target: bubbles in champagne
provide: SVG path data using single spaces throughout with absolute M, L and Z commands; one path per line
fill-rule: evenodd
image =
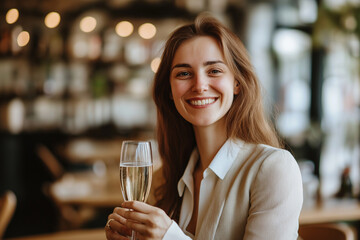
M 120 182 L 121 188 L 123 195 L 124 200 L 129 201 L 133 201 L 133 200 L 146 202 L 146 201 L 150 191 L 152 178 L 152 164 L 136 163 L 137 164 L 131 163 L 121 163 L 120 166 Z

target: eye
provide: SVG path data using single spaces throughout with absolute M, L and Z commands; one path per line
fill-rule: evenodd
M 178 78 L 187 78 L 191 76 L 191 73 L 186 71 L 182 71 L 175 74 L 177 75 L 174 75 Z
M 210 75 L 218 75 L 223 72 L 221 71 L 223 70 L 217 69 L 212 69 L 207 73 Z

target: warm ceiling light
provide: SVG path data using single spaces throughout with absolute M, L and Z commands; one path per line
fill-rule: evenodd
M 355 17 L 352 15 L 350 15 L 346 17 L 344 21 L 344 24 L 347 29 L 351 31 L 355 30 L 357 26 L 357 22 Z
M 60 22 L 61 18 L 59 13 L 55 12 L 51 12 L 49 13 L 48 13 L 44 20 L 45 24 L 48 28 L 54 28 L 58 26 Z
M 80 29 L 84 32 L 91 32 L 96 28 L 97 22 L 95 18 L 90 16 L 86 16 L 88 17 L 84 17 L 80 22 Z
M 154 58 L 151 62 L 151 68 L 154 73 L 156 73 L 160 64 L 161 60 L 161 59 L 157 57 L 158 58 Z
M 15 23 L 18 19 L 19 15 L 19 11 L 17 9 L 13 8 L 9 10 L 6 15 L 6 21 L 8 24 L 12 24 Z
M 17 38 L 17 42 L 18 46 L 22 47 L 26 46 L 29 42 L 30 38 L 30 34 L 26 31 L 22 31 L 22 33 L 21 31 Z
M 131 35 L 134 29 L 133 24 L 127 21 L 121 21 L 116 25 L 115 30 L 118 35 L 122 37 L 127 37 Z
M 140 26 L 138 31 L 140 36 L 145 39 L 150 39 L 154 37 L 156 33 L 156 28 L 153 24 L 149 23 L 145 23 Z

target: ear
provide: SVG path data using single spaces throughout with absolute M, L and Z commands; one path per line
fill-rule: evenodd
M 235 79 L 234 86 L 234 95 L 235 95 L 239 94 L 240 90 L 240 84 L 239 80 Z

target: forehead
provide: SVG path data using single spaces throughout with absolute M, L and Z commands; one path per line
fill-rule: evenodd
M 221 49 L 219 44 L 215 38 L 208 36 L 199 36 L 184 41 L 179 47 L 176 51 L 174 57 L 172 66 L 177 63 L 190 63 L 199 61 L 220 60 L 224 60 L 222 49 Z

